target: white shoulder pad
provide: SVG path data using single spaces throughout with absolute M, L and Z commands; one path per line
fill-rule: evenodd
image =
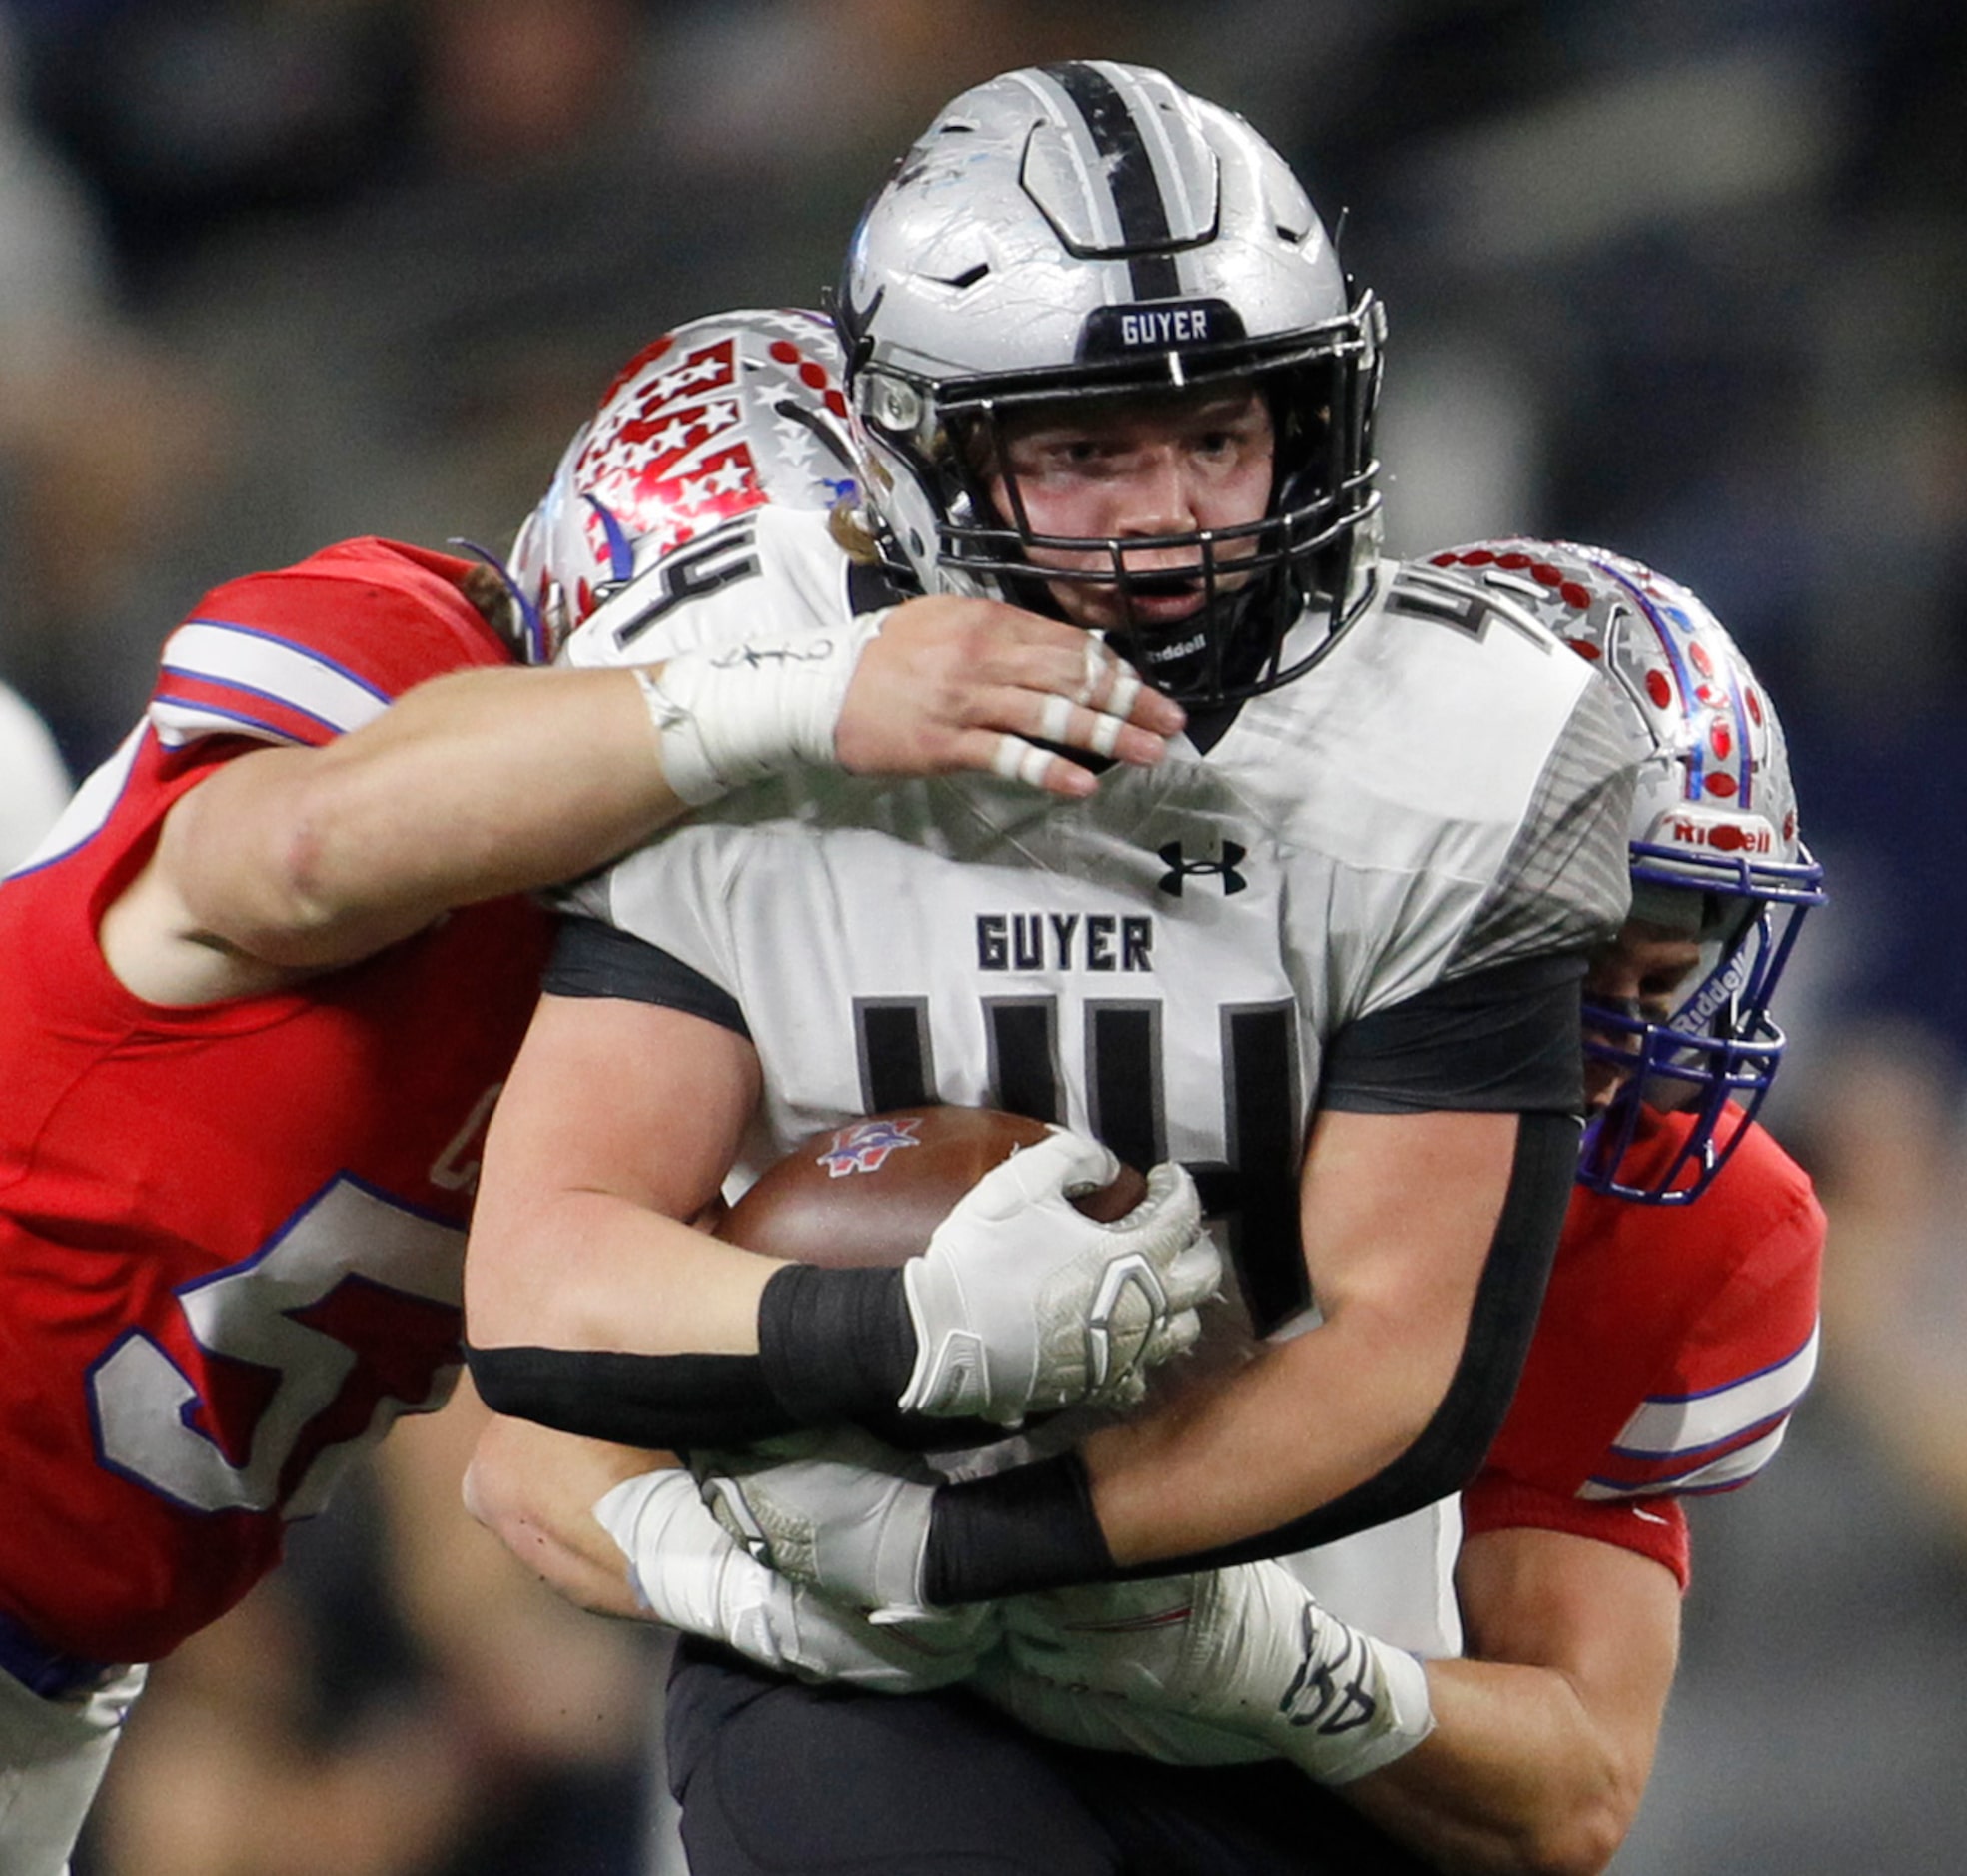
M 588 667 L 661 662 L 689 648 L 837 628 L 852 615 L 847 586 L 852 563 L 831 535 L 826 512 L 765 507 L 751 510 L 698 537 L 651 566 L 598 607 L 569 640 L 561 656 L 567 663 Z
M 1442 978 L 1519 957 L 1577 949 L 1617 928 L 1628 897 L 1625 835 L 1635 758 L 1590 667 L 1529 615 L 1504 602 L 1479 607 L 1383 562 L 1375 599 L 1303 678 L 1247 706 L 1223 752 L 1237 763 L 1236 785 L 1300 863 L 1301 885 L 1285 913 L 1296 953 L 1322 959 L 1337 1018 L 1345 1021 L 1401 1000 Z

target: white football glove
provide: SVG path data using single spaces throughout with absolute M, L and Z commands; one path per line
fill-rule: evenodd
M 934 1492 L 941 1479 L 925 1465 L 850 1427 L 771 1440 L 743 1452 L 691 1454 L 703 1501 L 718 1522 L 756 1562 L 889 1622 L 908 1621 L 924 1612 L 921 1583 Z
M 1186 1723 L 1174 1729 L 1143 1728 L 1109 1714 L 1126 1747 L 1185 1762 L 1220 1762 L 1236 1753 L 1211 1733 L 1233 1735 L 1290 1760 L 1321 1784 L 1345 1784 L 1401 1757 L 1434 1729 L 1425 1670 L 1417 1658 L 1348 1625 L 1319 1606 L 1307 1588 L 1282 1564 L 1266 1561 L 1150 1583 L 1058 1591 L 1022 1597 L 1002 1605 L 1011 1662 L 1019 1671 L 1090 1698 L 1103 1694 Z M 1056 1731 L 1057 1703 L 1026 1697 L 1028 1723 Z M 991 1697 L 1017 1711 L 1020 1695 L 992 1681 Z M 1081 1740 L 1089 1719 L 1075 1717 Z
M 1221 1283 L 1220 1256 L 1203 1230 L 1199 1198 L 1188 1172 L 1171 1163 L 1148 1174 L 1146 1199 L 1124 1218 L 1103 1225 L 1075 1209 L 1069 1195 L 1099 1189 L 1116 1177 L 1120 1164 L 1105 1147 L 1061 1128 L 987 1172 L 937 1227 L 923 1255 L 904 1266 L 905 1293 L 919 1343 L 916 1364 L 898 1406 L 905 1411 L 1017 1424 L 1029 1411 L 1085 1403 L 1131 1407 L 1144 1393 L 1146 1369 L 1193 1345 L 1201 1331 L 1196 1309 Z
M 1013 1598 L 998 1606 L 1019 1631 L 1019 1652 L 1001 1651 L 982 1661 L 968 1683 L 972 1690 L 1034 1733 L 1067 1744 L 1193 1766 L 1253 1762 L 1277 1756 L 1272 1747 L 1250 1737 L 1149 1702 L 1160 1694 L 1157 1673 L 1172 1676 L 1179 1662 L 1196 1594 L 1196 1577 L 1182 1576 L 1087 1587 Z M 1128 1693 L 1108 1692 L 1099 1682 L 1125 1673 Z M 1036 1659 L 1043 1649 L 1039 1672 L 1022 1663 Z
M 922 1693 L 965 1677 L 998 1638 L 995 1604 L 882 1623 L 779 1574 L 746 1552 L 705 1505 L 690 1473 L 674 1468 L 648 1472 L 617 1485 L 594 1505 L 593 1514 L 628 1559 L 629 1579 L 641 1605 L 657 1620 L 682 1631 L 726 1644 L 763 1667 L 810 1681 L 831 1680 L 885 1692 Z

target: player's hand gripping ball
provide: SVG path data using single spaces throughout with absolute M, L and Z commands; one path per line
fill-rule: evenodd
M 813 1136 L 765 1172 L 720 1225 L 718 1235 L 766 1254 L 818 1265 L 905 1266 L 904 1283 L 918 1344 L 917 1365 L 899 1404 L 903 1410 L 1016 1424 L 1028 1413 L 1086 1401 L 1123 1407 L 1140 1399 L 1149 1367 L 1192 1345 L 1199 1332 L 1197 1308 L 1220 1284 L 1220 1261 L 1202 1226 L 1199 1201 L 1187 1171 L 1169 1162 L 1142 1176 L 1095 1142 L 1065 1130 L 992 1110 L 939 1107 L 896 1111 Z

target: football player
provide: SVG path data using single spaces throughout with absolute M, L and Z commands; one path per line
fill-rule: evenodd
M 1122 1400 L 1146 1363 L 1178 1345 L 1192 1267 L 1031 1257 L 1003 1218 L 1111 1164 L 1065 1145 L 954 1219 L 945 1250 L 897 1274 L 784 1267 L 684 1229 L 724 1186 L 822 1124 L 925 1100 L 1006 1107 L 1069 1124 L 1144 1167 L 1193 1166 L 1255 1327 L 1268 1333 L 1316 1302 L 1319 1320 L 1166 1411 L 1132 1417 L 1045 1461 L 942 1487 L 828 1459 L 731 1463 L 718 1496 L 782 1566 L 868 1608 L 901 1611 L 1128 1573 L 1295 1551 L 1430 1505 L 1474 1473 L 1513 1389 L 1571 1185 L 1582 1105 L 1578 981 L 1628 909 L 1624 837 L 1635 766 L 1605 687 L 1521 610 L 1471 591 L 1457 604 L 1377 555 L 1371 431 L 1383 323 L 1371 296 L 1354 292 L 1289 167 L 1243 122 L 1137 67 L 1085 62 L 1009 74 L 952 102 L 873 201 L 850 249 L 840 313 L 871 545 L 917 588 L 1011 595 L 1103 636 L 1190 708 L 1187 739 L 1144 787 L 1115 774 L 1090 803 L 1038 807 L 990 777 L 869 792 L 848 781 L 773 780 L 727 797 L 582 887 L 491 1138 L 468 1275 L 474 1374 L 493 1407 L 602 1439 L 707 1450 L 873 1415 L 998 1421 L 1091 1395 Z M 651 615 L 576 635 L 576 662 L 710 641 L 743 606 L 787 607 L 834 625 L 885 596 L 826 517 L 764 508 Z M 685 1782 L 732 1705 L 776 1698 L 711 1660 L 687 1662 L 672 1688 L 670 1747 Z
M 490 569 L 384 540 L 357 540 L 217 588 L 169 638 L 147 716 L 1 890 L 0 1233 L 6 1285 L 0 1391 L 8 1495 L 0 1527 L 0 1865 L 12 1876 L 50 1876 L 62 1867 L 143 1667 L 233 1604 L 278 1557 L 285 1520 L 317 1511 L 334 1477 L 399 1414 L 440 1406 L 458 1373 L 463 1236 L 485 1123 L 535 996 L 547 927 L 521 891 L 592 868 L 735 778 L 792 762 L 839 762 L 864 774 L 992 764 L 1077 797 L 1092 778 L 1082 766 L 1032 748 L 1031 734 L 1151 762 L 1181 714 L 1068 627 L 989 605 L 915 607 L 841 631 L 769 636 L 732 660 L 685 652 L 657 670 L 546 672 L 513 668 L 635 578 L 602 542 L 598 577 L 519 608 Z M 717 436 L 719 474 L 698 505 L 705 521 L 757 501 L 771 440 L 716 406 L 708 372 L 658 395 L 665 368 L 653 357 L 633 382 L 649 415 Z M 811 399 L 811 360 L 778 358 L 797 322 L 730 320 L 695 349 Z
M 1806 910 L 1822 900 L 1821 873 L 1800 840 L 1784 740 L 1770 699 L 1725 631 L 1692 593 L 1629 559 L 1568 544 L 1509 538 L 1432 555 L 1445 594 L 1472 588 L 1519 605 L 1606 672 L 1646 750 L 1630 835 L 1634 908 L 1617 941 L 1594 957 L 1585 988 L 1587 1078 L 1593 1118 L 1543 1310 L 1511 1412 L 1463 1506 L 1466 1531 L 1456 1575 L 1470 1658 L 1427 1663 L 1434 1731 L 1410 1752 L 1376 1763 L 1371 1717 L 1345 1703 L 1372 1686 L 1377 1644 L 1270 1565 L 1168 1588 L 1140 1584 L 1130 1607 L 1072 1592 L 1012 1609 L 1013 1660 L 1077 1690 L 1068 1698 L 1038 1694 L 1028 1678 L 991 1674 L 992 1693 L 1033 1725 L 1083 1741 L 1195 1761 L 1228 1748 L 1142 1716 L 1144 1706 L 1263 1739 L 1433 1867 L 1595 1872 L 1618 1850 L 1643 1795 L 1676 1658 L 1688 1553 L 1683 1498 L 1739 1487 L 1767 1464 L 1815 1368 L 1823 1216 L 1806 1177 L 1754 1120 L 1786 1046 L 1768 1007 Z M 1258 1772 L 1203 1776 L 1190 1796 L 1203 1816 L 1231 1802 L 1277 1855 L 1315 1827 L 1332 1868 L 1407 1868 L 1381 1837 L 1333 1810 L 1308 1821 L 1301 1794 Z M 1088 1688 L 1128 1697 L 1128 1710 L 1089 1701 Z M 1320 1712 L 1316 1664 L 1332 1666 Z
M 1451 549 L 1412 568 L 1448 601 L 1482 594 L 1536 619 L 1607 673 L 1645 757 L 1630 829 L 1635 908 L 1615 942 L 1595 955 L 1584 987 L 1591 1127 L 1541 1316 L 1509 1417 L 1461 1507 L 1466 1528 L 1455 1578 L 1469 1655 L 1426 1663 L 1427 1730 L 1386 1728 L 1373 1705 L 1403 1670 L 1377 1630 L 1399 1632 L 1385 1591 L 1389 1567 L 1423 1603 L 1404 1630 L 1426 1623 L 1429 1571 L 1398 1567 L 1424 1529 L 1193 1577 L 1014 1599 L 997 1611 L 1010 1641 L 970 1682 L 1035 1731 L 1091 1751 L 1020 1748 L 975 1704 L 953 1695 L 910 1700 L 899 1723 L 825 1693 L 783 1697 L 822 1702 L 835 1754 L 881 1752 L 885 1783 L 856 1821 L 873 1848 L 912 1867 L 955 1840 L 943 1781 L 923 1754 L 967 1763 L 964 1848 L 1012 1854 L 1029 1826 L 1003 1818 L 1022 1787 L 1036 1793 L 1060 1861 L 1186 1846 L 1195 1866 L 1384 1871 L 1426 1867 L 1581 1872 L 1602 1869 L 1625 1836 L 1644 1790 L 1676 1658 L 1688 1553 L 1683 1497 L 1737 1488 L 1768 1463 L 1814 1368 L 1823 1219 L 1807 1179 L 1754 1120 L 1786 1046 L 1768 1008 L 1803 916 L 1821 897 L 1820 872 L 1800 841 L 1782 733 L 1769 698 L 1728 636 L 1694 594 L 1626 558 L 1568 544 L 1509 538 Z M 624 1481 L 596 1507 L 653 1613 L 786 1673 L 920 1695 L 980 1661 L 995 1633 L 979 1620 L 879 1629 L 769 1573 L 723 1533 L 681 1473 Z M 778 1753 L 792 1729 L 763 1712 L 718 1747 L 692 1833 L 726 1833 L 742 1811 L 789 1868 L 819 1857 L 832 1830 Z M 1306 1790 L 1291 1767 L 1345 1793 L 1345 1805 Z M 595 1545 L 595 1575 L 619 1568 Z M 1236 1764 L 1261 1749 L 1284 1764 Z

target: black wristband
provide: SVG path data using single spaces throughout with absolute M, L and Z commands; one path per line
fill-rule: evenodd
M 766 1385 L 787 1413 L 801 1425 L 826 1425 L 894 1411 L 915 1366 L 917 1343 L 899 1268 L 825 1269 L 791 1263 L 774 1273 L 762 1291 L 758 1312 L 759 1357 Z
M 653 1356 L 627 1352 L 572 1351 L 526 1346 L 467 1347 L 466 1354 L 478 1393 L 493 1411 L 575 1434 L 638 1447 L 683 1450 L 698 1446 L 734 1447 L 796 1428 L 768 1388 L 756 1357 L 700 1354 Z
M 1078 1453 L 1071 1452 L 975 1480 L 943 1486 L 936 1494 L 925 1555 L 923 1593 L 930 1605 L 940 1606 L 1112 1577 L 1115 1565 L 1092 1503 L 1090 1482 Z

